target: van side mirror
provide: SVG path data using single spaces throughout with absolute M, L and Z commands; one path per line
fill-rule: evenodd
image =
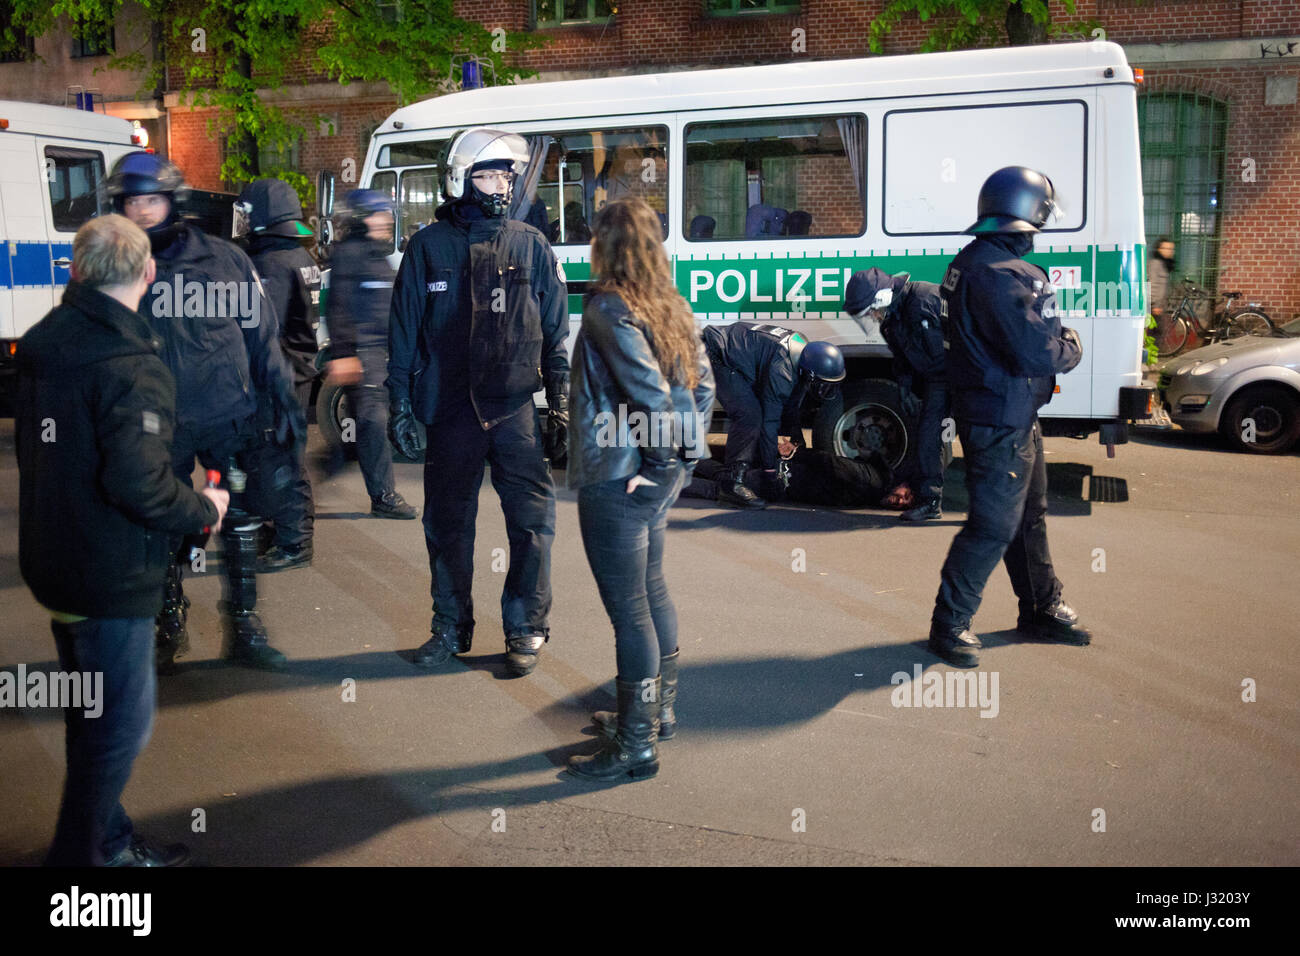
M 333 171 L 325 170 L 318 171 L 316 192 L 317 204 L 317 212 L 320 219 L 327 219 L 332 215 L 334 202 L 334 191 L 335 185 Z

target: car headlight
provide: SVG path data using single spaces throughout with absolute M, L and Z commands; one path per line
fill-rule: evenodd
M 1185 409 L 1193 409 L 1205 407 L 1208 403 L 1209 399 L 1209 395 L 1186 395 L 1179 399 L 1179 407 Z
M 1221 367 L 1228 362 L 1227 357 L 1219 357 L 1200 364 L 1190 371 L 1192 375 L 1203 375 Z

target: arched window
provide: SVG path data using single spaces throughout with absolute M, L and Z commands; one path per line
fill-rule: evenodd
M 1149 249 L 1162 235 L 1173 239 L 1176 249 L 1176 278 L 1191 276 L 1201 287 L 1217 291 L 1222 235 L 1222 205 L 1227 119 L 1227 104 L 1206 95 L 1186 92 L 1155 92 L 1138 97 L 1146 234 Z

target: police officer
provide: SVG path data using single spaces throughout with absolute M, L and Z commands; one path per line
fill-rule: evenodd
M 906 271 L 892 276 L 877 267 L 855 273 L 847 285 L 843 310 L 858 321 L 870 337 L 877 326 L 893 354 L 893 368 L 904 412 L 917 423 L 916 437 L 908 456 L 918 501 L 916 505 L 899 516 L 906 521 L 936 520 L 942 518 L 943 464 L 942 427 L 949 408 L 945 370 L 946 358 L 939 285 L 912 279 Z
M 955 666 L 977 666 L 980 641 L 969 629 L 988 578 L 999 560 L 1003 559 L 1019 602 L 1018 630 L 1032 639 L 1081 645 L 1091 640 L 1074 610 L 1064 603 L 1048 550 L 1046 533 L 1047 481 L 1037 410 L 1052 397 L 1056 375 L 1074 369 L 1083 355 L 1077 333 L 1060 325 L 1055 297 L 1044 270 L 1023 260 L 1032 249 L 1033 237 L 1056 210 L 1053 186 L 1045 175 L 1024 167 L 1005 167 L 989 176 L 978 198 L 978 221 L 966 231 L 976 236 L 950 264 L 941 287 L 950 338 L 948 372 L 956 421 L 964 455 L 970 504 L 966 524 L 954 540 L 944 564 L 929 637 L 929 648 Z
M 417 652 L 415 663 L 430 667 L 470 650 L 474 622 L 471 591 L 478 493 L 486 460 L 505 516 L 511 555 L 501 601 L 509 670 L 518 676 L 530 674 L 549 635 L 550 551 L 554 534 L 555 496 L 535 421 L 533 393 L 544 385 L 548 404 L 547 453 L 555 463 L 565 456 L 569 367 L 564 345 L 567 331 L 567 294 L 562 269 L 544 237 L 533 227 L 506 217 L 516 176 L 524 170 L 528 155 L 526 141 L 519 135 L 475 127 L 450 138 L 441 165 L 445 203 L 436 210 L 436 221 L 411 237 L 394 286 L 389 335 L 390 430 L 395 445 L 410 458 L 421 449 L 417 421 L 427 424 L 424 525 L 431 569 L 434 610 L 430 639 Z
M 395 272 L 386 258 L 393 248 L 394 217 L 392 200 L 381 192 L 359 188 L 346 197 L 339 217 L 344 236 L 331 253 L 331 285 L 328 300 L 328 325 L 330 332 L 328 380 L 346 385 L 348 401 L 356 420 L 357 453 L 374 516 L 397 519 L 415 519 L 415 510 L 396 492 L 388 433 L 388 397 L 383 385 L 387 372 L 388 323 Z
M 808 342 L 802 334 L 780 326 L 737 323 L 724 326 L 709 326 L 702 335 L 714 371 L 718 400 L 730 419 L 724 459 L 729 472 L 718 493 L 720 503 L 752 510 L 766 507 L 767 502 L 744 484 L 747 470 L 752 467 L 774 471 L 779 456 L 778 439 L 788 440 L 795 447 L 802 443 L 802 416 L 804 404 L 819 405 L 833 394 L 837 384 L 845 378 L 845 364 L 839 349 L 827 342 Z
M 154 329 L 165 361 L 177 384 L 177 403 L 172 462 L 175 476 L 189 482 L 196 456 L 204 467 L 222 472 L 222 486 L 231 491 L 231 507 L 221 529 L 227 576 L 223 614 L 228 656 L 240 664 L 274 670 L 284 665 L 284 656 L 269 645 L 265 630 L 256 612 L 256 535 L 262 519 L 255 517 L 259 498 L 273 498 L 276 490 L 258 474 L 257 463 L 264 440 L 288 447 L 305 434 L 305 424 L 294 393 L 291 375 L 276 338 L 277 326 L 257 273 L 247 256 L 230 242 L 211 237 L 180 219 L 178 206 L 186 192 L 180 169 L 155 155 L 138 151 L 119 158 L 106 184 L 115 208 L 147 232 L 157 267 L 157 277 L 138 307 Z M 188 560 L 189 548 L 182 548 L 170 569 L 157 631 L 158 670 L 166 674 L 188 646 L 186 619 L 189 602 L 182 592 L 181 563 Z
M 304 223 L 298 194 L 288 183 L 277 179 L 260 179 L 246 186 L 238 198 L 246 224 L 249 255 L 258 272 L 278 322 L 278 341 L 292 372 L 296 398 L 305 415 L 316 373 L 317 332 L 321 279 L 320 268 L 302 243 L 315 235 Z M 311 484 L 305 469 L 305 437 L 290 449 L 268 447 L 261 466 L 283 476 L 289 488 L 270 517 L 274 522 L 274 544 L 258 561 L 258 571 L 270 572 L 311 565 L 313 554 L 314 506 Z

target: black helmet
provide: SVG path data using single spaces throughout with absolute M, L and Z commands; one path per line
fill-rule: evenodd
M 818 397 L 824 399 L 834 390 L 834 386 L 845 378 L 846 368 L 842 353 L 835 345 L 824 341 L 813 341 L 804 347 L 798 359 L 800 373 L 811 377 L 813 390 Z
M 376 190 L 363 188 L 351 191 L 343 200 L 335 215 L 339 226 L 345 235 L 365 232 L 365 219 L 379 212 L 385 212 L 395 215 L 394 204 L 388 193 Z
M 150 194 L 165 194 L 176 199 L 175 194 L 185 192 L 184 178 L 178 167 L 153 153 L 138 151 L 124 155 L 117 160 L 106 182 L 107 193 L 112 199 L 114 210 L 122 214 L 125 198 Z
M 240 193 L 239 200 L 248 219 L 249 231 L 254 235 L 270 235 L 297 238 L 314 236 L 313 231 L 302 222 L 303 216 L 300 200 L 292 186 L 280 179 L 264 178 L 250 183 Z
M 1042 173 L 1020 166 L 1009 166 L 998 170 L 987 178 L 980 191 L 978 201 L 978 220 L 965 231 L 969 234 L 1008 233 L 1036 233 L 1046 224 L 1048 217 L 1059 210 L 1051 181 Z

